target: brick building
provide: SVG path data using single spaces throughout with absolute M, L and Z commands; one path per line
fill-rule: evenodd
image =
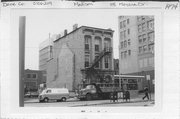
M 46 72 L 44 71 L 36 70 L 32 70 L 26 69 L 25 71 L 24 86 L 25 90 L 28 91 L 26 90 L 31 91 L 37 91 L 39 87 L 39 85 L 45 82 L 46 82 Z
M 95 27 L 82 26 L 78 28 L 76 24 L 73 27 L 73 32 L 72 30 L 69 34 L 66 29 L 64 32 L 64 36 L 61 37 L 54 41 L 53 54 L 53 59 L 48 62 L 47 77 L 47 87 L 65 87 L 72 91 L 78 88 L 78 84 L 84 82 L 88 83 L 92 81 L 101 82 L 99 81 L 105 80 L 112 81 L 114 73 L 113 54 L 112 48 L 113 44 L 113 33 L 114 31 L 110 29 L 94 28 Z M 100 77 L 92 77 L 89 80 L 86 76 L 86 69 L 94 64 L 95 61 L 96 63 L 95 68 L 98 73 Z M 107 50 L 111 50 L 111 54 L 107 55 L 104 55 Z M 97 63 L 97 59 L 99 59 L 98 61 Z

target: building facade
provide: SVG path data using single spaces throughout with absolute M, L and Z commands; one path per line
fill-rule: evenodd
M 41 83 L 42 84 L 46 82 L 46 72 L 44 71 L 36 70 L 32 70 L 26 69 L 25 72 L 24 84 L 25 92 L 30 91 L 34 92 L 32 91 L 38 91 L 38 89 Z
M 78 29 L 77 24 L 70 33 L 69 32 L 68 34 L 66 29 L 64 34 L 65 35 L 54 41 L 53 54 L 53 59 L 48 62 L 47 79 L 47 87 L 65 87 L 69 89 L 71 91 L 78 89 L 78 84 L 82 84 L 80 83 L 84 82 L 88 83 L 91 80 L 86 78 L 86 69 L 92 66 L 95 61 L 99 58 L 100 60 L 96 63 L 95 68 L 99 75 L 100 74 L 104 81 L 106 79 L 112 80 L 113 78 L 113 71 L 114 67 L 113 62 L 113 53 L 112 48 L 113 44 L 113 30 L 109 29 L 104 29 L 85 26 L 81 26 Z M 112 49 L 111 50 L 112 51 L 110 55 L 103 55 L 104 51 L 108 49 Z M 100 82 L 100 79 L 95 80 Z
M 146 77 L 142 82 L 143 87 L 150 84 L 150 87 L 153 92 L 154 90 L 154 85 L 153 83 L 155 79 L 154 74 L 154 47 L 155 34 L 154 27 L 154 17 L 152 16 L 120 16 L 119 19 L 119 46 L 120 46 L 119 53 L 119 60 L 120 74 L 124 74 L 141 75 Z M 147 80 L 148 78 L 149 82 Z
M 41 43 L 40 42 L 39 49 L 39 70 L 43 70 L 46 71 L 47 67 L 47 61 L 51 59 L 53 54 L 52 50 L 53 48 L 53 40 L 50 38 L 49 38 L 46 40 Z
M 119 75 L 119 59 L 114 59 L 114 75 Z

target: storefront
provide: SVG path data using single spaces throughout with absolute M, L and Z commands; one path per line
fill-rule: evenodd
M 114 82 L 115 84 L 120 86 L 121 90 L 126 91 L 128 90 L 130 93 L 131 97 L 135 97 L 137 96 L 139 91 L 142 90 L 143 90 L 143 86 L 142 84 L 144 79 L 145 81 L 145 77 L 144 76 L 130 75 L 115 75 L 114 78 Z

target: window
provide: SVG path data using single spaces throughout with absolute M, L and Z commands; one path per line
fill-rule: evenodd
M 142 38 L 143 36 L 143 42 L 146 42 L 146 34 L 143 34 Z
M 129 19 L 127 19 L 127 24 L 129 24 Z
M 110 43 L 110 39 L 109 38 L 105 38 L 104 41 L 104 48 L 107 50 L 109 50 L 111 44 Z
M 32 74 L 32 77 L 35 78 L 36 78 L 36 74 Z
M 154 20 L 151 20 L 147 22 L 148 28 L 149 30 L 153 30 L 154 28 Z
M 27 74 L 27 78 L 31 78 L 31 74 Z
M 85 55 L 85 68 L 89 67 L 89 63 L 90 61 L 89 55 Z
M 139 53 L 142 53 L 143 49 L 142 51 L 142 47 L 139 47 Z
M 89 44 L 85 44 L 85 50 L 89 50 Z
M 148 45 L 149 49 L 150 52 L 153 53 L 154 53 L 154 46 L 155 45 L 152 44 Z
M 105 60 L 105 68 L 109 68 L 109 58 L 107 57 L 106 56 L 104 62 Z
M 128 46 L 130 46 L 131 42 L 130 43 L 130 39 L 128 39 Z
M 120 30 L 123 26 L 122 25 L 122 22 L 120 22 Z
M 125 49 L 127 46 L 127 41 L 125 39 L 124 44 Z
M 130 33 L 130 29 L 128 29 L 128 36 Z
M 121 32 L 120 33 L 120 38 L 122 39 L 126 38 L 126 30 L 125 30 Z
M 127 84 L 127 90 L 138 90 L 138 85 L 136 84 Z
M 147 50 L 147 45 L 144 45 L 143 47 L 143 51 L 146 52 Z
M 123 44 L 123 40 L 121 43 L 121 47 L 122 49 L 124 45 Z
M 99 45 L 96 44 L 95 47 L 95 51 L 99 52 Z
M 123 31 L 121 31 L 120 34 L 120 38 L 123 39 Z
M 142 25 L 140 25 L 142 24 L 138 25 L 138 32 L 141 33 L 142 31 Z
M 47 90 L 46 93 L 51 93 L 51 90 Z
M 95 38 L 95 51 L 98 52 L 100 51 L 100 38 Z
M 128 83 L 137 83 L 137 79 L 128 79 Z
M 124 30 L 124 38 L 126 38 L 126 30 Z
M 85 50 L 88 50 L 89 52 L 90 48 L 90 43 L 91 37 L 87 36 L 85 36 Z
M 142 25 L 142 31 L 145 31 L 146 29 L 146 24 L 144 22 Z
M 149 34 L 148 32 L 148 41 L 150 42 L 154 42 L 154 32 L 150 32 Z
M 128 50 L 128 55 L 131 55 L 131 50 Z
M 123 23 L 123 27 L 126 27 L 126 21 L 124 19 Z
M 139 37 L 138 35 L 139 43 L 142 43 L 142 35 L 140 35 Z
M 127 51 L 125 51 L 124 54 L 124 58 L 128 57 L 127 56 Z

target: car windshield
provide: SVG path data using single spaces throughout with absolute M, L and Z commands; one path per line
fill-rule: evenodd
M 40 93 L 43 94 L 48 90 L 44 90 Z
M 86 86 L 86 89 L 93 89 L 95 87 L 93 85 L 90 85 Z

